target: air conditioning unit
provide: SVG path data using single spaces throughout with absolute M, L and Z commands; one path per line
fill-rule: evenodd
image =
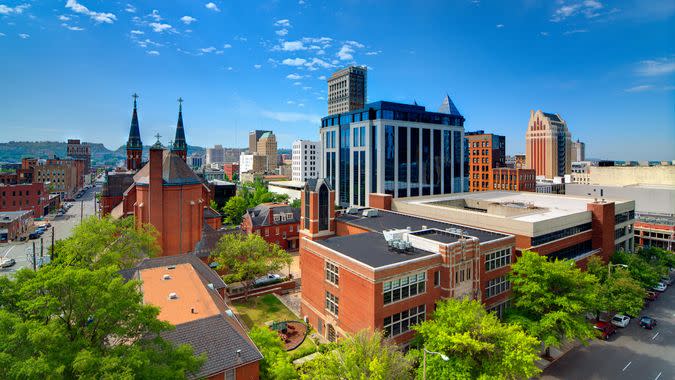
M 172 277 L 168 274 L 164 274 L 163 276 L 163 280 L 170 280 L 171 278 Z
M 303 318 L 303 319 L 305 323 L 309 323 L 309 319 L 307 315 L 306 314 Z
M 171 292 L 170 294 L 169 292 L 169 297 L 167 297 L 171 300 L 174 300 L 178 298 L 177 293 L 173 292 Z
M 357 207 L 350 207 L 346 209 L 346 213 L 352 215 L 357 215 L 359 211 L 359 208 Z
M 376 209 L 367 209 L 363 211 L 362 216 L 367 217 L 374 217 L 378 216 L 378 210 Z

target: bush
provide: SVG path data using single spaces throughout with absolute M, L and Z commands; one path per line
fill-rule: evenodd
M 290 361 L 293 361 L 306 356 L 314 353 L 318 350 L 317 346 L 313 345 L 311 346 L 307 346 L 294 350 L 289 353 Z

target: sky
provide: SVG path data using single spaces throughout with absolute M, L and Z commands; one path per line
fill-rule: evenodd
M 184 99 L 183 112 L 187 141 L 191 145 L 245 147 L 249 129 L 270 129 L 276 132 L 280 147 L 290 147 L 294 139 L 318 139 L 320 120 L 327 111 L 325 78 L 338 69 L 353 64 L 368 66 L 368 101 L 385 100 L 420 104 L 435 112 L 447 92 L 466 119 L 465 130 L 482 130 L 506 136 L 508 154 L 523 153 L 530 110 L 558 113 L 566 120 L 573 138 L 586 142 L 587 157 L 623 160 L 675 160 L 675 0 L 551 0 L 547 1 L 525 0 L 320 1 L 314 0 L 261 1 L 178 0 L 172 1 L 129 1 L 76 0 L 60 1 L 0 0 L 0 142 L 79 139 L 117 148 L 127 140 L 132 108 L 131 93 L 138 93 L 140 129 L 143 142 L 150 145 L 158 132 L 165 144 L 174 137 L 179 96 Z

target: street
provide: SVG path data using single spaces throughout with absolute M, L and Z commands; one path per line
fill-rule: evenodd
M 671 286 L 654 301 L 641 312 L 639 316 L 647 315 L 657 320 L 657 326 L 652 330 L 647 330 L 640 327 L 638 320 L 631 319 L 630 324 L 625 328 L 617 328 L 617 333 L 610 337 L 608 341 L 596 339 L 587 346 L 580 346 L 573 349 L 548 367 L 542 375 L 540 379 L 628 379 L 667 380 L 675 379 L 675 288 Z
M 41 251 L 47 257 L 52 239 L 52 234 L 54 234 L 54 241 L 66 238 L 70 236 L 74 227 L 79 224 L 81 216 L 85 218 L 94 214 L 95 193 L 101 190 L 100 185 L 90 189 L 80 198 L 72 202 L 73 206 L 68 210 L 64 216 L 57 218 L 52 213 L 44 219 L 52 225 L 40 238 L 21 242 L 17 241 L 13 242 L 0 244 L 0 257 L 5 258 L 13 258 L 17 261 L 14 266 L 7 268 L 0 268 L 0 275 L 12 275 L 22 268 L 33 267 L 27 256 L 32 255 L 33 244 L 35 244 L 36 255 L 39 259 Z

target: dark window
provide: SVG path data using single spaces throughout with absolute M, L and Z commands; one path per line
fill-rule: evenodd
M 420 142 L 419 137 L 419 128 L 410 128 L 410 192 L 410 196 L 419 196 L 419 171 L 420 167 L 419 162 L 419 152 L 420 154 L 419 145 Z
M 320 186 L 319 193 L 319 230 L 328 230 L 329 222 L 329 192 L 327 187 L 324 183 Z
M 371 177 L 370 192 L 374 193 L 378 193 L 377 184 L 377 156 L 378 158 L 377 151 L 377 126 L 373 125 L 371 128 Z
M 431 185 L 431 152 L 430 129 L 422 129 L 422 180 L 423 184 L 422 189 L 422 195 L 430 195 Z
M 408 162 L 407 153 L 408 149 L 407 144 L 408 136 L 407 127 L 398 127 L 398 193 L 398 197 L 406 197 L 407 195 L 408 180 L 407 177 Z
M 359 186 L 360 194 L 360 205 L 365 207 L 366 187 L 366 168 L 365 151 L 362 151 L 359 153 L 360 157 L 359 169 L 360 171 L 360 182 Z
M 359 204 L 358 193 L 358 167 L 359 160 L 358 151 L 353 151 L 353 159 L 352 163 L 354 168 L 352 172 L 353 184 L 353 204 L 357 205 Z
M 350 159 L 349 155 L 350 149 L 350 129 L 348 125 L 340 127 L 340 152 L 339 157 L 340 165 L 340 203 L 345 204 L 349 204 L 350 198 L 350 165 L 349 161 Z
M 441 130 L 433 130 L 433 158 L 432 162 L 433 170 L 433 194 L 441 194 L 441 169 L 442 165 L 441 158 Z
M 434 286 L 436 287 L 440 286 L 440 271 L 435 271 L 434 274 Z
M 385 167 L 385 176 L 384 180 L 385 192 L 387 194 L 393 194 L 394 190 L 394 179 L 395 157 L 395 130 L 393 126 L 386 125 L 384 130 L 385 134 L 384 148 L 385 150 L 385 159 L 384 163 Z
M 443 158 L 444 178 L 443 193 L 452 193 L 452 161 L 451 138 L 451 131 L 447 131 L 443 131 Z

